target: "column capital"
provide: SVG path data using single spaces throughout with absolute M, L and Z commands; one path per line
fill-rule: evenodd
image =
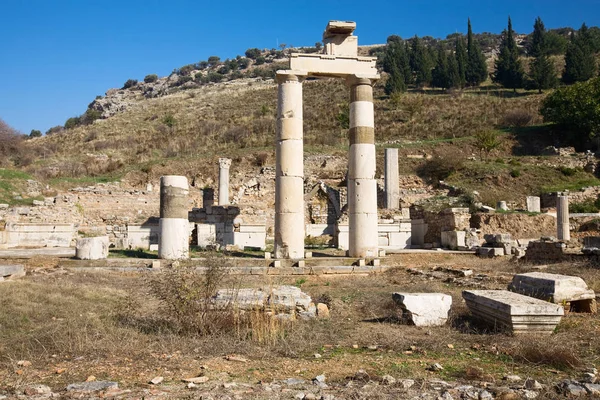
M 219 164 L 220 168 L 229 169 L 233 160 L 226 158 L 219 158 Z
M 358 75 L 350 75 L 346 77 L 346 81 L 347 85 L 351 86 L 366 85 L 372 86 L 380 77 L 380 75 L 360 75 L 356 74 Z
M 276 72 L 276 75 L 275 79 L 278 84 L 289 82 L 302 82 L 308 75 L 308 73 L 304 71 L 284 70 L 280 70 Z

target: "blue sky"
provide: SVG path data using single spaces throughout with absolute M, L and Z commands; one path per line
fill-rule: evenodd
M 359 44 L 384 43 L 388 35 L 445 37 L 449 33 L 466 31 L 467 16 L 471 18 L 475 32 L 502 32 L 510 13 L 516 32 L 530 32 L 535 18 L 540 15 L 547 28 L 567 26 L 578 27 L 584 22 L 591 26 L 600 24 L 600 0 L 513 0 L 445 1 L 441 0 L 383 1 L 231 1 L 82 0 L 1 0 L 0 5 L 0 77 L 0 118 L 25 134 L 32 129 L 46 130 L 84 112 L 96 95 L 103 95 L 109 88 L 121 86 L 129 78 L 141 80 L 147 74 L 167 75 L 175 68 L 217 55 L 223 59 L 243 54 L 248 47 L 273 48 L 279 43 L 297 46 L 312 45 L 319 39 L 328 19 L 356 20 Z

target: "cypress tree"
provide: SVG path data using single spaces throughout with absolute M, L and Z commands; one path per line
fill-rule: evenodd
M 382 67 L 384 71 L 390 74 L 390 80 L 396 83 L 389 82 L 391 91 L 405 90 L 408 83 L 410 83 L 411 77 L 411 73 L 408 56 L 406 53 L 405 46 L 401 39 L 397 36 L 397 40 L 388 41 L 383 58 Z M 401 85 L 394 81 L 398 79 L 399 76 L 402 81 L 402 85 Z M 388 90 L 386 87 L 386 93 Z
M 523 75 L 524 77 L 523 67 L 519 58 L 518 50 L 510 17 L 508 18 L 508 28 L 503 33 L 499 56 L 495 62 L 495 67 L 496 71 L 493 75 L 493 81 L 507 88 L 511 88 L 514 90 L 523 86 Z
M 448 67 L 447 71 L 448 79 L 448 88 L 459 88 L 463 86 L 463 84 L 459 75 L 458 65 L 456 57 L 452 53 L 448 58 Z
M 467 53 L 468 58 L 465 75 L 466 81 L 470 86 L 477 86 L 487 79 L 487 67 L 485 57 L 480 47 L 474 40 L 472 30 L 470 19 L 468 19 Z
M 441 47 L 438 49 L 437 60 L 436 65 L 432 72 L 432 86 L 441 88 L 445 89 L 449 88 L 448 69 L 448 62 L 446 53 Z
M 463 37 L 459 37 L 456 41 L 455 57 L 457 65 L 459 87 L 464 87 L 466 83 L 467 54 Z
M 384 88 L 386 94 L 389 95 L 399 92 L 403 92 L 406 90 L 406 86 L 404 77 L 400 69 L 394 64 L 391 68 L 391 72 L 390 72 Z
M 591 78 L 595 75 L 596 68 L 595 57 L 592 47 L 592 40 L 585 22 L 581 27 L 578 32 L 572 34 L 570 43 L 569 43 L 565 57 L 565 67 L 562 78 L 564 83 L 571 84 L 576 82 L 585 81 Z
M 547 33 L 544 24 L 539 16 L 534 23 L 534 30 L 532 36 L 532 40 L 529 47 L 529 54 L 535 57 L 530 66 L 529 76 L 533 87 L 538 89 L 540 93 L 545 89 L 548 89 L 556 86 L 557 82 L 557 75 L 553 64 L 549 57 L 549 51 L 546 40 Z
M 415 82 L 417 86 L 421 87 L 431 83 L 432 75 L 432 63 L 428 51 L 416 34 L 411 43 L 410 65 L 415 74 Z

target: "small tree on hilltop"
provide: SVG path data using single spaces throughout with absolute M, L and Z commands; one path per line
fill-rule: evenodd
M 220 57 L 216 56 L 210 56 L 208 59 L 208 65 L 211 67 L 213 67 L 219 64 L 220 62 Z
M 478 86 L 487 79 L 487 67 L 485 57 L 481 49 L 473 37 L 471 22 L 469 18 L 468 23 L 467 50 L 467 64 L 465 74 L 466 82 L 471 86 Z
M 42 132 L 39 130 L 32 129 L 29 135 L 29 138 L 35 138 L 40 137 L 42 136 Z
M 246 57 L 251 59 L 255 59 L 260 56 L 261 56 L 261 51 L 257 48 L 251 48 L 247 50 L 246 49 L 245 55 Z
M 496 131 L 492 130 L 485 130 L 479 132 L 475 134 L 475 146 L 479 149 L 480 153 L 480 158 L 484 159 L 487 161 L 491 152 L 500 146 L 501 142 Z M 485 152 L 485 158 L 482 156 Z
M 465 86 L 466 82 L 466 72 L 468 57 L 463 37 L 459 36 L 456 40 L 455 49 L 455 57 L 457 65 L 459 84 L 461 88 Z
M 514 36 L 514 32 L 512 28 L 512 23 L 509 16 L 508 23 L 508 28 L 503 32 L 503 36 L 500 48 L 500 53 L 495 63 L 496 72 L 493 75 L 493 81 L 500 84 L 505 87 L 513 89 L 515 91 L 523 86 L 523 80 L 524 74 L 523 67 L 520 60 L 517 45 Z
M 128 89 L 133 87 L 137 85 L 138 83 L 139 82 L 135 79 L 128 79 L 123 86 L 122 90 L 123 89 Z
M 555 87 L 558 82 L 558 78 L 553 64 L 548 55 L 548 47 L 546 41 L 547 33 L 540 17 L 538 17 L 535 22 L 531 43 L 529 47 L 529 54 L 534 56 L 535 58 L 530 67 L 529 77 L 533 86 L 539 90 L 542 94 L 542 90 Z
M 158 80 L 158 76 L 155 74 L 149 74 L 144 77 L 144 82 L 147 83 L 152 83 L 157 81 Z
M 596 67 L 595 56 L 593 50 L 593 40 L 588 29 L 584 22 L 578 32 L 572 34 L 570 43 L 569 43 L 565 57 L 565 67 L 562 78 L 563 82 L 567 84 L 578 82 L 585 81 L 591 78 L 595 75 Z

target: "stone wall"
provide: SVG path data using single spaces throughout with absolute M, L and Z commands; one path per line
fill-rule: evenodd
M 510 233 L 514 239 L 525 238 L 539 238 L 543 236 L 556 236 L 556 218 L 546 214 L 542 214 L 532 215 L 524 213 L 474 213 L 471 219 L 471 227 L 481 230 L 481 234 Z
M 548 239 L 541 239 L 534 241 L 530 241 L 527 247 L 525 258 L 528 261 L 559 261 L 563 259 L 564 251 L 566 247 L 564 243 Z

